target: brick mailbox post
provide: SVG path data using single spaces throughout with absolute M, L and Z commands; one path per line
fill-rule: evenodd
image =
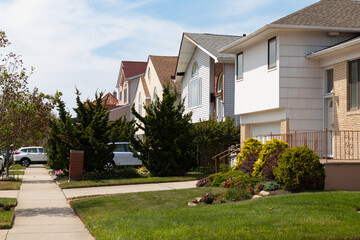
M 69 181 L 77 180 L 78 179 L 82 176 L 83 172 L 84 153 L 84 151 L 78 150 L 70 150 L 70 158 L 69 177 Z

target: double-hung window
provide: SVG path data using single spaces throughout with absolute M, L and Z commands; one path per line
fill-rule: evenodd
M 356 108 L 360 108 L 360 59 L 357 60 L 349 62 L 349 108 L 352 109 Z
M 195 107 L 201 105 L 201 79 L 199 76 L 199 71 L 197 62 L 194 62 L 193 64 L 191 78 L 189 83 L 188 92 L 188 103 L 189 107 Z
M 328 69 L 330 70 L 326 70 L 326 93 L 331 93 L 331 92 L 333 89 L 333 69 Z
M 243 53 L 241 53 L 237 54 L 236 64 L 237 62 L 236 69 L 236 77 L 238 80 L 243 78 Z
M 276 68 L 277 54 L 277 41 L 276 37 L 274 37 L 268 40 L 268 69 L 271 69 Z

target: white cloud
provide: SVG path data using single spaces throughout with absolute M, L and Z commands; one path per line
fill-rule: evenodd
M 148 54 L 166 55 L 177 54 L 181 34 L 183 29 L 180 25 L 170 22 L 159 20 L 130 11 L 116 16 L 95 10 L 89 5 L 89 1 L 81 0 L 74 1 L 70 0 L 16 0 L 12 2 L 0 3 L 2 28 L 7 34 L 12 44 L 6 51 L 10 50 L 23 55 L 24 63 L 28 66 L 35 66 L 35 71 L 30 80 L 30 86 L 37 86 L 42 92 L 53 93 L 58 90 L 64 93 L 63 97 L 69 108 L 74 107 L 75 101 L 75 85 L 83 92 L 83 97 L 93 98 L 95 90 L 113 91 L 115 87 L 120 61 L 129 58 L 143 58 L 138 60 L 146 61 Z M 121 53 L 121 60 L 94 54 L 95 50 L 119 40 L 131 39 L 136 49 L 130 49 Z M 152 0 L 147 0 L 127 5 L 122 1 L 122 9 L 135 9 L 148 3 Z M 115 4 L 114 0 L 106 0 L 110 4 Z

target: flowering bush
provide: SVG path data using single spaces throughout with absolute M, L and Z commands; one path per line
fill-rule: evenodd
M 211 180 L 206 178 L 202 178 L 204 179 L 200 179 L 196 184 L 196 187 L 206 187 L 210 186 Z
M 232 177 L 228 179 L 222 183 L 222 186 L 225 188 L 230 188 L 231 186 L 231 181 L 236 177 Z
M 56 171 L 53 173 L 57 176 L 66 176 L 68 172 L 65 168 L 64 171 L 60 169 Z
M 258 194 L 259 193 L 264 189 L 264 185 L 261 183 L 260 183 L 256 185 L 254 189 L 254 194 Z
M 200 201 L 203 202 L 205 202 L 207 204 L 211 204 L 215 201 L 213 200 L 216 200 L 217 196 L 211 193 L 207 193 L 202 197 L 201 197 Z

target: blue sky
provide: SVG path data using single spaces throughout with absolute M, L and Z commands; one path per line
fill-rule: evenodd
M 83 92 L 83 98 L 93 98 L 95 90 L 114 91 L 120 64 L 122 60 L 131 60 L 146 61 L 149 54 L 170 56 L 178 54 L 182 32 L 201 32 L 237 35 L 248 34 L 265 25 L 275 20 L 316 2 L 316 0 L 291 1 L 279 0 L 168 0 L 45 0 L 0 0 L 0 8 L 3 12 L 0 16 L 0 29 L 4 30 L 12 43 L 11 47 L 4 49 L 0 49 L 0 54 L 12 51 L 22 55 L 26 66 L 35 66 L 35 71 L 30 80 L 30 87 L 37 87 L 45 93 L 54 94 L 57 90 L 63 92 L 63 98 L 70 109 L 75 106 L 75 86 Z

